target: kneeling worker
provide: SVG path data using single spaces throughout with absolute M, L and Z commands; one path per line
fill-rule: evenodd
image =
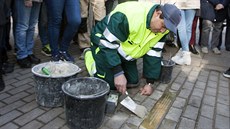
M 102 20 L 96 24 L 92 30 L 91 35 L 91 48 L 85 51 L 85 61 L 86 67 L 90 75 L 96 77 L 100 78 L 104 80 L 109 83 L 111 90 L 117 90 L 123 94 L 126 92 L 126 88 L 130 86 L 138 86 L 139 82 L 138 72 L 136 62 L 138 58 L 143 58 L 143 74 L 147 82 L 145 86 L 141 90 L 141 95 L 151 95 L 154 89 L 151 85 L 154 83 L 154 80 L 158 79 L 160 74 L 161 68 L 161 61 L 162 57 L 161 52 L 165 42 L 161 42 L 167 34 L 171 31 L 175 34 L 177 30 L 176 28 L 179 23 L 181 19 L 181 14 L 178 8 L 174 5 L 168 4 L 162 5 L 150 3 L 142 2 L 126 2 L 121 4 L 118 4 L 114 10 Z

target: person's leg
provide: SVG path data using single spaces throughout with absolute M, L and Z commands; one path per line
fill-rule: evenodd
M 92 3 L 92 8 L 94 17 L 96 24 L 99 20 L 100 21 L 106 16 L 105 1 L 103 0 L 94 0 L 90 3 Z
M 3 36 L 3 31 L 4 33 L 3 27 L 5 27 L 0 25 L 0 91 L 3 91 L 5 89 L 5 85 L 2 74 L 3 74 L 2 69 L 3 62 L 2 61 L 3 55 L 1 54 L 2 52 L 2 50 L 4 47 L 3 41 L 5 40 Z
M 227 22 L 226 32 L 225 39 L 225 49 L 228 51 L 230 51 L 230 20 L 228 17 Z
M 42 47 L 43 47 L 49 43 L 48 38 L 48 25 L 47 12 L 46 5 L 44 1 L 41 5 L 38 24 L 38 30 L 41 42 L 42 42 Z
M 65 60 L 74 62 L 74 59 L 69 55 L 68 54 L 68 50 L 70 43 L 78 29 L 81 22 L 80 7 L 80 2 L 75 0 L 65 0 L 65 13 L 67 20 L 67 24 L 63 34 L 63 39 L 62 37 L 61 45 L 60 49 L 61 53 L 67 53 L 67 56 L 63 55 L 63 57 Z
M 27 8 L 24 3 L 24 0 L 16 0 L 15 2 L 15 6 L 16 20 L 14 21 L 15 23 L 15 37 L 17 48 L 17 59 L 23 59 L 27 57 L 28 55 L 26 42 L 27 38 L 27 31 L 29 27 L 29 21 L 31 13 L 31 8 Z
M 49 10 L 48 12 L 47 10 L 48 22 L 48 35 L 50 43 L 51 50 L 52 56 L 52 60 L 56 61 L 60 59 L 59 56 L 59 51 L 58 42 L 60 33 L 60 29 L 62 18 L 62 14 L 64 9 L 65 1 L 63 0 L 45 0 L 46 5 Z
M 201 51 L 204 53 L 208 53 L 208 49 L 209 35 L 211 31 L 211 29 L 213 25 L 214 24 L 210 21 L 208 20 L 204 20 L 203 18 L 201 25 L 202 23 L 201 36 L 201 43 L 200 41 L 201 47 Z
M 106 15 L 107 15 L 112 11 L 114 3 L 114 0 L 107 0 L 105 3 L 106 11 Z
M 91 47 L 90 46 L 90 42 L 88 28 L 88 23 L 87 23 L 89 19 L 87 18 L 89 14 L 89 0 L 80 0 L 81 12 L 81 24 L 80 24 L 77 36 L 78 37 L 77 40 L 79 47 L 80 51 L 83 52 L 85 48 Z M 80 60 L 81 59 L 83 59 L 81 54 Z
M 212 34 L 211 47 L 211 48 L 215 54 L 221 54 L 221 53 L 217 47 L 219 43 L 220 34 L 222 30 L 222 26 L 223 22 L 216 22 L 218 23 L 214 23 Z

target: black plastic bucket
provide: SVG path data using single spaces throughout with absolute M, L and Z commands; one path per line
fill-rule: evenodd
M 171 60 L 162 60 L 161 63 L 161 69 L 160 82 L 165 84 L 170 83 L 172 76 L 173 67 L 175 64 L 176 63 Z
M 64 106 L 65 110 L 67 124 L 70 129 L 96 129 L 100 127 L 103 121 L 105 112 L 106 101 L 108 97 L 108 94 L 110 90 L 109 84 L 103 80 L 97 78 L 91 77 L 83 77 L 81 78 L 71 79 L 63 84 L 62 89 L 65 95 L 64 103 L 65 102 Z
M 68 80 L 72 78 L 76 78 L 77 74 L 82 70 L 76 65 L 71 63 L 63 62 L 46 62 L 48 63 L 43 63 L 36 65 L 32 68 L 32 72 L 34 75 L 35 86 L 35 90 L 36 100 L 39 105 L 46 107 L 56 107 L 63 106 L 64 102 L 64 95 L 62 91 L 62 84 Z M 67 64 L 71 70 L 70 73 L 68 70 L 68 74 L 62 75 L 61 74 L 59 75 L 52 76 L 43 74 L 41 71 L 42 68 L 47 66 L 50 65 L 61 65 L 61 63 L 67 63 Z

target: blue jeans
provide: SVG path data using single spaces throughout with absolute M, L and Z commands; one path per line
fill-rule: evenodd
M 43 2 L 41 5 L 40 13 L 39 15 L 38 28 L 40 39 L 42 43 L 42 47 L 43 47 L 49 43 L 48 38 L 48 24 L 47 13 L 46 4 Z
M 40 7 L 40 3 L 38 2 L 33 2 L 33 6 L 31 7 L 26 7 L 24 3 L 24 0 L 15 0 L 14 16 L 15 28 L 15 40 L 17 48 L 17 59 L 21 59 L 25 58 L 29 55 L 33 54 L 34 40 L 35 25 L 37 24 L 38 20 L 39 13 Z
M 79 0 L 45 0 L 48 11 L 48 35 L 50 43 L 51 50 L 52 56 L 54 56 L 58 54 L 60 48 L 60 51 L 68 51 L 68 50 L 70 43 L 78 29 L 81 22 L 80 8 L 80 4 Z M 61 47 L 58 47 L 59 41 L 58 42 L 59 38 L 61 24 L 63 13 L 63 12 L 67 19 L 67 24 L 64 31 L 62 39 L 59 46 Z
M 195 16 L 196 11 L 192 9 L 187 9 L 185 10 L 181 10 L 181 19 L 180 24 L 179 22 L 177 29 L 178 27 L 178 33 L 182 48 L 182 51 L 189 51 L 189 42 L 191 38 L 192 30 L 192 26 L 193 20 Z

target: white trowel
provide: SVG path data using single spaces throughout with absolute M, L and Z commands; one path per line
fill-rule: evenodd
M 126 93 L 127 97 L 119 103 L 123 104 L 122 105 L 131 111 L 139 117 L 142 118 L 144 118 L 147 113 L 147 110 L 144 106 L 136 104 L 128 95 L 128 94 L 127 90 Z

